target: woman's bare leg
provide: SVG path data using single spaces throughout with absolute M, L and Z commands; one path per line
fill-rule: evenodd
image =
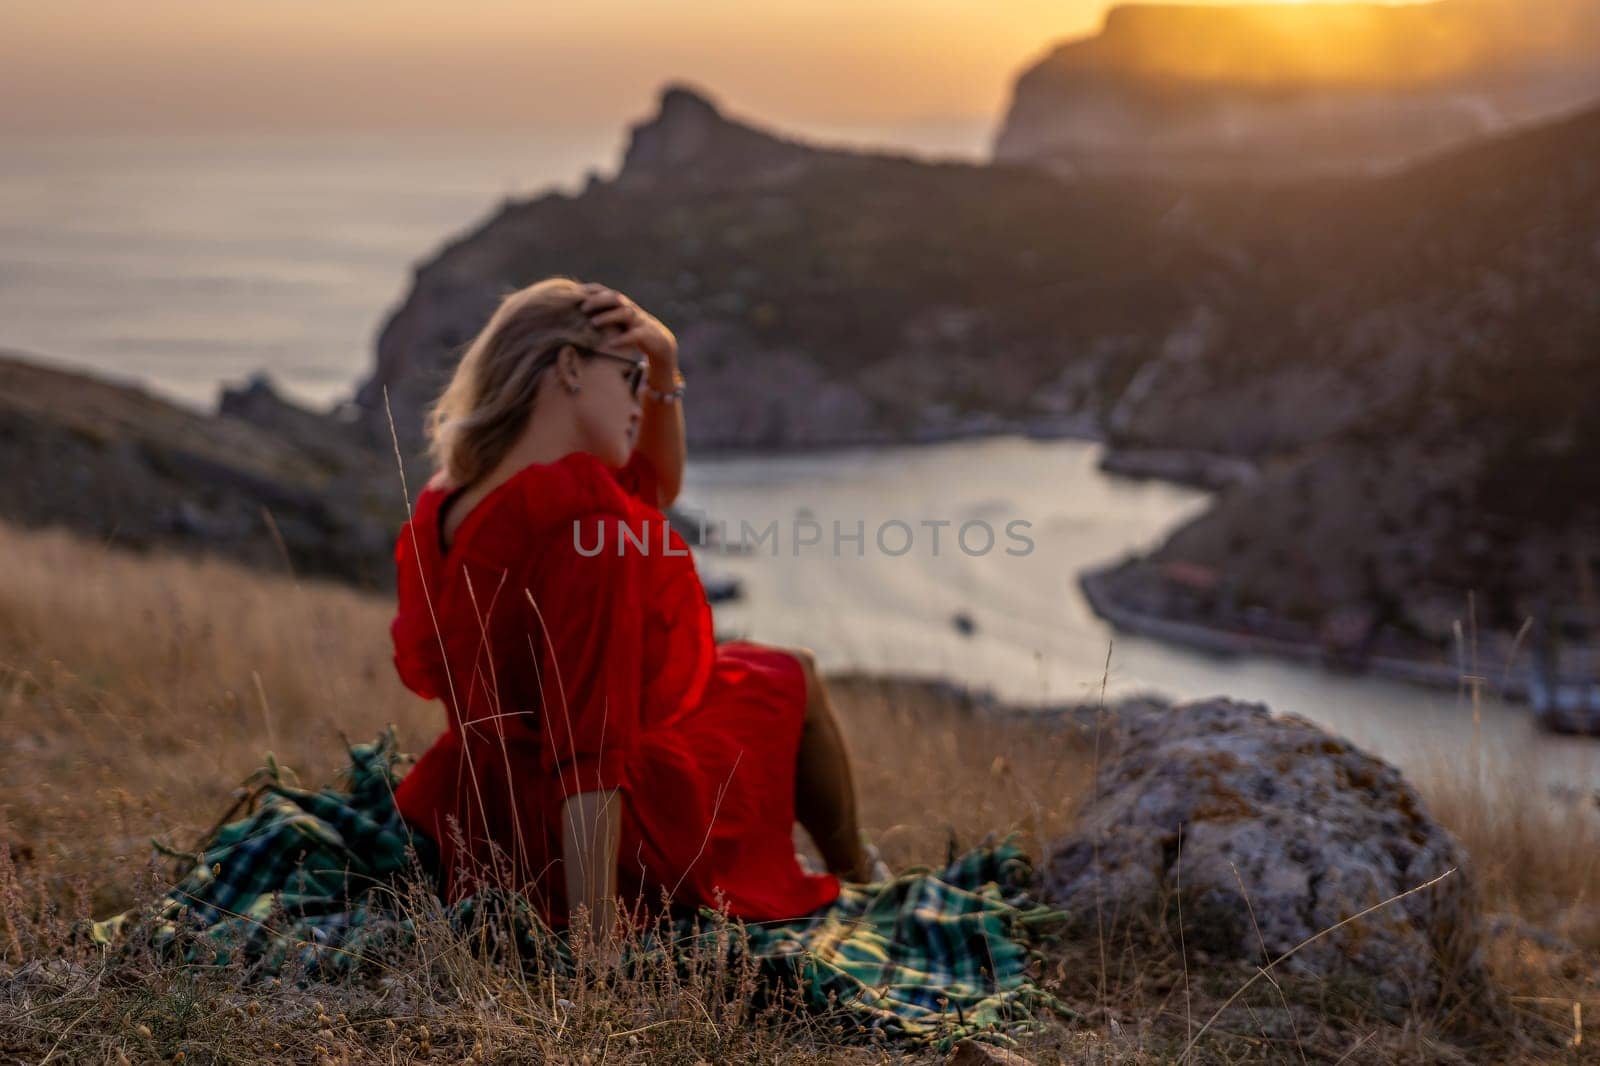
M 814 657 L 808 649 L 790 649 L 805 671 L 807 700 L 805 718 L 796 761 L 795 816 L 814 841 L 830 872 L 844 879 L 863 882 L 870 879 L 870 863 L 863 848 L 857 816 L 855 789 L 848 755 L 827 690 L 817 672 Z

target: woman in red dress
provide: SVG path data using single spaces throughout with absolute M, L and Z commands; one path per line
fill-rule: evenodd
M 621 906 L 634 917 L 661 904 L 725 906 L 732 915 L 754 920 L 797 918 L 835 899 L 839 877 L 863 881 L 880 872 L 862 845 L 847 754 L 810 652 L 739 641 L 714 644 L 710 610 L 688 546 L 663 518 L 681 485 L 685 446 L 676 339 L 662 323 L 616 290 L 555 276 L 508 295 L 472 343 L 427 419 L 430 453 L 439 469 L 418 497 L 395 546 L 400 604 L 392 626 L 397 671 L 408 688 L 444 703 L 449 726 L 400 783 L 395 799 L 405 818 L 439 845 L 447 895 L 454 900 L 489 882 L 523 893 L 557 926 L 582 907 L 597 938 L 609 942 Z M 812 875 L 799 866 L 792 840 L 797 818 L 815 842 L 830 872 Z

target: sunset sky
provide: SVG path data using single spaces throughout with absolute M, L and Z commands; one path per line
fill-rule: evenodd
M 75 0 L 0 0 L 0 129 L 15 131 L 241 131 L 614 125 L 644 116 L 663 82 L 683 78 L 706 88 L 734 112 L 794 126 L 997 119 L 1006 105 L 1012 76 L 1055 42 L 1095 30 L 1107 0 L 684 0 L 680 2 L 596 0 L 578 4 L 531 3 L 526 0 Z

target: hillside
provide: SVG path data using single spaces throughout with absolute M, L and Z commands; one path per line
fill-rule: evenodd
M 422 407 L 502 292 L 556 272 L 604 282 L 626 291 L 675 329 L 692 391 L 691 444 L 700 447 L 774 447 L 923 439 L 1000 425 L 1057 429 L 1074 424 L 1096 395 L 1117 389 L 1116 377 L 1154 336 L 1179 324 L 1185 309 L 1184 287 L 1210 270 L 1217 255 L 1163 222 L 1182 195 L 1170 189 L 1109 186 L 1065 192 L 1057 180 L 1025 168 L 990 168 L 804 146 L 719 114 L 710 101 L 683 88 L 668 88 L 656 116 L 634 128 L 625 163 L 614 181 L 594 181 L 582 194 L 511 202 L 418 267 L 412 290 L 383 326 L 375 371 L 357 395 L 374 439 L 387 439 L 384 388 L 410 445 L 417 446 Z
M 1234 492 L 1169 542 L 1120 586 L 1142 608 L 1240 629 L 1261 629 L 1246 618 L 1270 615 L 1270 630 L 1361 655 L 1387 650 L 1452 661 L 1454 620 L 1468 618 L 1470 593 L 1488 659 L 1501 671 L 1523 623 L 1532 617 L 1580 648 L 1600 634 L 1593 589 L 1600 558 L 1600 200 L 1600 113 L 1590 113 L 1435 161 L 1333 206 L 1317 239 L 1314 273 L 1283 279 L 1302 294 L 1299 328 L 1277 337 L 1278 347 L 1232 348 L 1185 365 L 1155 365 L 1123 412 L 1123 440 L 1225 449 L 1239 442 L 1239 423 L 1218 415 L 1259 403 L 1289 415 L 1328 409 L 1303 391 L 1308 375 L 1350 405 L 1335 431 L 1298 442 L 1258 485 Z M 1197 595 L 1157 576 L 1175 563 L 1211 574 L 1212 590 Z
M 419 268 L 413 289 L 384 327 L 375 372 L 359 394 L 370 438 L 387 440 L 386 389 L 409 448 L 417 449 L 422 407 L 500 291 L 560 271 L 625 289 L 676 329 L 694 398 L 689 426 L 693 447 L 785 447 L 916 439 L 994 430 L 1103 433 L 1121 449 L 1181 449 L 1268 461 L 1283 469 L 1178 535 L 1157 560 L 1194 563 L 1233 591 L 1200 611 L 1290 620 L 1314 636 L 1334 617 L 1354 615 L 1363 648 L 1383 625 L 1396 653 L 1441 657 L 1470 592 L 1481 595 L 1482 620 L 1506 643 L 1530 613 L 1579 620 L 1574 575 L 1594 543 L 1600 303 L 1600 110 L 1440 154 L 1390 177 L 1330 179 L 1269 186 L 1056 177 L 1028 167 L 947 164 L 808 146 L 721 114 L 707 98 L 674 86 L 654 118 L 636 127 L 621 173 L 578 194 L 509 204 Z M 1188 602 L 1146 589 L 1141 604 Z
M 1249 190 L 1214 183 L 1055 179 L 1027 168 L 942 164 L 805 146 L 721 115 L 708 99 L 672 87 L 655 118 L 636 127 L 622 172 L 579 193 L 512 202 L 419 267 L 411 292 L 387 321 L 358 402 L 373 440 L 387 441 L 386 388 L 404 439 L 416 445 L 423 406 L 500 293 L 556 271 L 603 280 L 632 294 L 676 329 L 695 392 L 694 444 L 718 447 L 806 445 L 920 439 L 988 427 L 1101 428 L 1128 444 L 1162 444 L 1249 455 L 1294 449 L 1403 400 L 1432 363 L 1451 360 L 1464 317 L 1478 317 L 1497 338 L 1546 347 L 1544 331 L 1560 346 L 1580 306 L 1510 307 L 1507 285 L 1568 285 L 1581 271 L 1597 112 L 1443 156 L 1388 179 L 1327 181 Z M 1546 234 L 1567 249 L 1541 260 Z
M 60 532 L 22 531 L 0 523 L 0 552 L 16 567 L 0 590 L 0 1059 L 73 1061 L 883 1062 L 885 1048 L 851 1039 L 815 1016 L 749 1011 L 753 991 L 742 971 L 647 972 L 607 986 L 488 960 L 431 909 L 417 908 L 420 947 L 379 978 L 311 987 L 287 977 L 274 985 L 232 966 L 182 967 L 134 950 L 126 956 L 73 942 L 68 922 L 80 916 L 106 917 L 170 884 L 171 859 L 152 853 L 150 837 L 186 849 L 246 793 L 234 787 L 273 754 L 307 788 L 331 782 L 347 751 L 389 724 L 418 752 L 445 724 L 438 705 L 403 689 L 389 664 L 386 599 L 316 581 L 295 581 L 214 559 L 137 555 Z M 1071 929 L 1042 961 L 1041 980 L 1079 1014 L 1018 1048 L 1027 1061 L 1173 1062 L 1208 1017 L 1218 1022 L 1198 1048 L 1198 1062 L 1593 1061 L 1593 1016 L 1580 1051 L 1566 1044 L 1574 1032 L 1572 1002 L 1591 1003 L 1600 962 L 1593 819 L 1578 806 L 1511 784 L 1522 769 L 1447 768 L 1417 783 L 1422 797 L 1344 742 L 1284 721 L 1278 756 L 1249 759 L 1252 735 L 1217 721 L 1155 763 L 1160 778 L 1110 773 L 1096 786 L 1095 763 L 1110 763 L 1112 746 L 1040 713 L 1000 713 L 953 687 L 853 676 L 829 679 L 853 755 L 865 829 L 895 866 L 939 865 L 952 848 L 1015 829 L 1029 853 L 1061 877 L 1085 848 L 1049 843 L 1096 825 L 1120 864 L 1108 873 L 1108 921 L 1118 921 L 1132 879 L 1153 862 L 1183 861 L 1185 895 L 1144 923 Z M 1471 854 L 1473 899 L 1483 909 L 1482 961 L 1504 1011 L 1418 1006 L 1396 1019 L 1357 994 L 1360 973 L 1278 972 L 1241 989 L 1260 972 L 1259 944 L 1277 942 L 1287 897 L 1335 907 L 1340 884 L 1361 884 L 1366 871 L 1350 863 L 1309 880 L 1305 872 L 1342 849 L 1388 847 L 1417 863 Z M 1317 945 L 1431 967 L 1427 952 L 1394 958 L 1408 926 L 1379 919 Z M 1326 808 L 1291 818 L 1251 811 L 1301 791 L 1310 778 L 1364 820 L 1364 839 Z M 1103 790 L 1148 801 L 1084 817 Z M 1179 822 L 1172 803 L 1180 788 L 1209 801 Z M 1375 808 L 1370 797 L 1399 793 L 1407 809 Z M 943 1054 L 895 1055 L 897 1062 L 945 1062 Z M 1213 876 L 1220 888 L 1195 888 L 1194 876 Z M 1247 956 L 1223 950 L 1236 933 Z
M 19 525 L 63 527 L 121 547 L 178 549 L 223 556 L 274 569 L 336 576 L 371 588 L 393 584 L 392 535 L 405 515 L 404 501 L 393 461 L 366 447 L 352 428 L 279 402 L 264 383 L 224 398 L 224 413 L 206 416 L 157 398 L 142 389 L 35 363 L 16 353 L 0 352 L 0 463 L 9 473 L 0 483 L 0 516 Z

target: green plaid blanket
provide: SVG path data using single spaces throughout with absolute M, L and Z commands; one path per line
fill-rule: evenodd
M 406 886 L 428 885 L 435 856 L 431 842 L 409 830 L 392 804 L 398 746 L 392 728 L 373 743 L 351 747 L 346 790 L 301 788 L 274 761 L 256 775 L 255 810 L 215 829 L 179 882 L 154 904 L 91 925 L 87 934 L 108 950 L 142 942 L 198 966 L 242 963 L 258 976 L 292 974 L 301 980 L 340 980 L 400 961 L 414 940 L 418 892 L 398 905 Z M 1029 862 L 1010 841 L 974 849 L 939 872 L 911 871 L 877 885 L 846 884 L 836 902 L 805 918 L 777 924 L 729 923 L 709 909 L 673 924 L 669 939 L 654 938 L 647 950 L 676 950 L 715 943 L 734 956 L 746 951 L 765 979 L 796 989 L 808 1008 L 829 1013 L 863 1036 L 876 1032 L 902 1043 L 946 1047 L 974 1033 L 994 1038 L 1039 1025 L 1045 1013 L 1068 1013 L 1028 975 L 1039 943 L 1060 914 L 1028 901 Z M 562 936 L 540 923 L 525 900 L 477 896 L 446 909 L 430 891 L 419 893 L 462 933 L 511 934 L 521 955 L 568 973 L 573 961 Z

